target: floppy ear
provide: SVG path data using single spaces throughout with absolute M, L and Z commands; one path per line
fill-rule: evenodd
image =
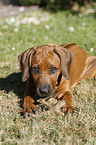
M 32 49 L 29 49 L 19 55 L 18 57 L 20 68 L 22 71 L 22 80 L 23 82 L 27 80 L 29 78 L 30 74 L 29 75 L 29 70 L 31 66 L 31 64 L 32 56 L 34 52 L 34 48 L 30 48 Z
M 54 52 L 59 56 L 61 63 L 61 71 L 63 75 L 65 78 L 65 79 L 69 80 L 69 77 L 70 69 L 74 59 L 74 53 L 67 49 L 60 46 L 61 47 L 56 47 L 56 49 L 54 49 Z

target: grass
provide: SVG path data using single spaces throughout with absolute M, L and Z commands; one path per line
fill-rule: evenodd
M 94 6 L 95 13 L 88 13 L 87 9 L 83 12 L 78 13 L 74 14 L 70 11 L 59 11 L 56 13 L 52 13 L 44 11 L 39 9 L 35 11 L 28 13 L 23 13 L 19 16 L 0 20 L 0 143 L 3 145 L 14 145 L 18 144 L 22 145 L 26 144 L 31 145 L 36 144 L 34 145 L 40 144 L 44 145 L 47 144 L 56 145 L 60 144 L 69 145 L 95 145 L 95 141 L 96 137 L 95 132 L 96 128 L 95 121 L 95 114 L 96 106 L 95 108 L 96 98 L 96 78 L 92 79 L 84 80 L 80 81 L 79 85 L 72 89 L 74 96 L 74 106 L 77 108 L 78 112 L 77 114 L 69 114 L 63 117 L 52 112 L 48 113 L 46 110 L 43 115 L 38 115 L 35 117 L 24 119 L 21 114 L 22 110 L 22 97 L 24 93 L 25 88 L 25 84 L 21 83 L 21 74 L 19 69 L 18 60 L 18 55 L 23 51 L 33 46 L 41 45 L 51 43 L 60 44 L 73 42 L 77 43 L 87 52 L 92 55 L 96 55 L 96 10 Z M 41 109 L 38 110 L 41 111 Z

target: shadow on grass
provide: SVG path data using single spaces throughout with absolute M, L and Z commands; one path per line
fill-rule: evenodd
M 20 99 L 20 103 L 19 101 L 21 107 L 22 107 L 23 97 L 25 91 L 26 83 L 22 83 L 21 76 L 22 76 L 21 72 L 17 73 L 13 73 L 9 75 L 5 78 L 0 78 L 0 90 L 2 90 L 7 93 L 9 93 L 11 91 L 15 93 L 18 97 Z

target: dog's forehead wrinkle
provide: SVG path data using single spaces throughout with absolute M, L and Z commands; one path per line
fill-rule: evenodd
M 51 46 L 45 45 L 43 46 L 39 46 L 37 49 L 37 53 L 39 54 L 40 53 L 45 54 L 49 53 L 53 50 L 54 46 Z
M 37 51 L 36 52 L 34 56 L 35 59 L 37 60 L 41 59 L 39 60 L 44 59 L 53 59 L 55 54 L 54 53 L 52 50 L 47 51 L 44 49 L 40 49 L 40 52 L 39 50 Z M 44 50 L 44 51 L 43 52 L 43 50 Z
M 55 50 L 56 46 L 49 46 L 51 47 L 47 46 L 41 46 L 43 47 L 38 47 L 36 50 L 35 54 L 32 60 L 32 65 L 34 66 L 35 65 L 39 65 L 43 69 L 42 65 L 43 67 L 44 65 L 47 70 L 50 66 L 51 65 L 55 67 L 60 67 L 60 58 L 56 55 L 58 54 L 54 53 L 54 48 Z

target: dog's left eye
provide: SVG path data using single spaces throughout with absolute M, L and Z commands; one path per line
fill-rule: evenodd
M 53 74 L 59 69 L 55 67 L 53 67 L 51 65 L 50 69 L 50 73 Z
M 40 70 L 39 66 L 37 67 L 33 67 L 32 70 L 37 74 L 41 73 L 40 72 Z

